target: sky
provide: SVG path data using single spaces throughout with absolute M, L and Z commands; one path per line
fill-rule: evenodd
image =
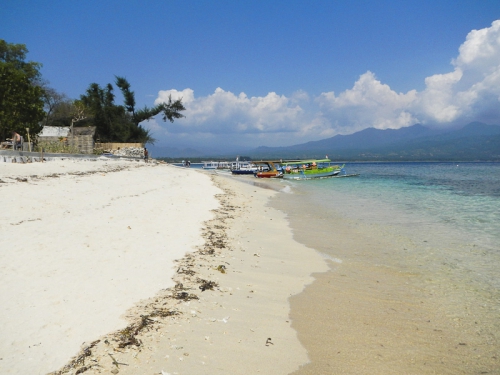
M 230 147 L 285 146 L 332 137 L 338 134 L 351 134 L 366 128 L 395 129 L 419 123 L 432 128 L 453 128 L 474 121 L 500 125 L 500 0 L 357 0 L 259 1 L 217 0 L 179 1 L 55 0 L 51 1 L 3 0 L 0 4 L 0 38 L 8 42 L 26 44 L 29 60 L 43 63 L 42 74 L 51 87 L 77 100 L 93 82 L 103 85 L 114 82 L 116 76 L 126 77 L 135 93 L 138 107 L 152 106 L 164 100 L 181 98 L 186 108 L 185 117 L 172 123 L 156 118 L 141 124 L 151 131 L 157 146 L 223 149 Z M 117 103 L 122 100 L 117 88 Z

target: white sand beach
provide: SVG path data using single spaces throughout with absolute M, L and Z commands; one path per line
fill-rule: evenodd
M 199 171 L 170 166 L 125 161 L 63 162 L 0 165 L 0 233 L 2 240 L 0 255 L 0 297 L 3 308 L 0 313 L 0 374 L 86 373 L 157 374 L 241 374 L 258 373 L 288 374 L 308 362 L 307 353 L 298 340 L 289 318 L 289 297 L 299 292 L 313 280 L 310 273 L 325 271 L 327 267 L 319 253 L 294 241 L 283 213 L 266 206 L 267 199 L 276 192 L 218 176 L 212 177 Z

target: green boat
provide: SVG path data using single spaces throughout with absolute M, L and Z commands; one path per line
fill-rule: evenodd
M 331 159 L 311 159 L 309 160 L 305 160 L 286 162 L 282 162 L 283 172 L 283 179 L 291 179 L 296 180 L 320 178 L 333 177 L 339 175 L 343 169 L 344 165 L 341 166 L 337 165 L 330 165 Z

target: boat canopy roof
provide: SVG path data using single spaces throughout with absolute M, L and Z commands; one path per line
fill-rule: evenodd
M 332 161 L 329 159 L 310 159 L 308 160 L 289 161 L 282 162 L 281 164 L 286 165 L 309 164 L 316 163 L 324 163 Z
M 250 163 L 257 164 L 278 164 L 282 163 L 281 161 L 277 160 L 271 160 L 267 161 L 253 161 Z

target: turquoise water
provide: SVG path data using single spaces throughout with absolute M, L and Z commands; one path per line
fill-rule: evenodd
M 433 282 L 467 291 L 480 291 L 485 300 L 477 301 L 474 293 L 468 295 L 469 303 L 486 303 L 491 313 L 500 313 L 500 163 L 349 163 L 345 168 L 348 174 L 359 174 L 359 177 L 337 178 L 291 182 L 279 181 L 282 190 L 307 203 L 305 207 L 308 215 L 327 215 L 331 213 L 356 223 L 360 223 L 377 235 L 384 235 L 404 250 L 379 259 L 374 255 L 373 261 L 421 272 L 432 276 Z
M 270 205 L 287 213 L 297 240 L 325 255 L 331 262 L 331 273 L 343 276 L 347 269 L 353 276 L 353 298 L 365 298 L 373 303 L 370 308 L 386 311 L 386 301 L 398 300 L 404 308 L 395 315 L 393 319 L 411 322 L 422 321 L 434 324 L 433 329 L 410 340 L 413 350 L 425 360 L 433 361 L 434 352 L 428 352 L 432 339 L 439 354 L 455 363 L 462 362 L 448 372 L 435 373 L 499 373 L 498 357 L 500 343 L 500 163 L 350 163 L 345 166 L 346 173 L 360 176 L 300 181 L 275 180 L 264 183 L 282 192 L 273 198 Z M 311 299 L 331 291 L 328 284 L 337 278 L 324 276 L 303 300 Z M 411 373 L 428 373 L 425 361 Z M 457 347 L 461 349 L 458 358 L 454 351 Z M 397 337 L 398 333 L 390 331 L 390 337 Z M 375 288 L 370 283 L 375 279 L 378 283 Z M 446 332 L 446 336 L 441 336 L 435 332 Z M 403 344 L 401 355 L 406 354 Z M 463 366 L 463 372 L 455 371 Z
M 331 283 L 339 282 L 348 295 L 337 300 L 364 307 L 367 321 L 359 324 L 354 330 L 373 329 L 380 335 L 398 342 L 401 334 L 401 353 L 394 347 L 388 351 L 388 358 L 402 358 L 413 353 L 424 362 L 417 364 L 411 362 L 411 373 L 499 373 L 500 327 L 500 163 L 347 163 L 345 169 L 347 174 L 360 174 L 356 177 L 295 181 L 276 179 L 258 179 L 251 177 L 232 177 L 262 187 L 281 191 L 270 200 L 269 205 L 282 211 L 287 215 L 296 240 L 321 253 L 332 268 L 306 289 L 301 300 L 314 305 L 318 301 L 337 301 L 333 298 L 321 298 L 332 292 Z M 396 320 L 395 329 L 381 325 L 370 327 L 370 310 Z M 310 319 L 336 319 L 326 310 Z M 339 315 L 348 324 L 352 323 L 349 317 Z M 418 324 L 428 327 L 418 332 Z M 447 367 L 447 360 L 452 370 L 440 371 Z M 434 365 L 437 372 L 428 372 Z M 392 303 L 400 307 L 393 310 Z M 397 327 L 406 327 L 399 332 Z
M 362 220 L 374 220 L 403 227 L 409 226 L 415 230 L 420 229 L 440 227 L 441 231 L 448 231 L 450 235 L 457 236 L 464 240 L 486 248 L 493 252 L 500 252 L 500 164 L 494 163 L 352 163 L 345 166 L 347 173 L 359 173 L 359 177 L 315 180 L 293 183 L 290 187 L 309 193 L 316 203 L 341 212 L 345 215 Z

